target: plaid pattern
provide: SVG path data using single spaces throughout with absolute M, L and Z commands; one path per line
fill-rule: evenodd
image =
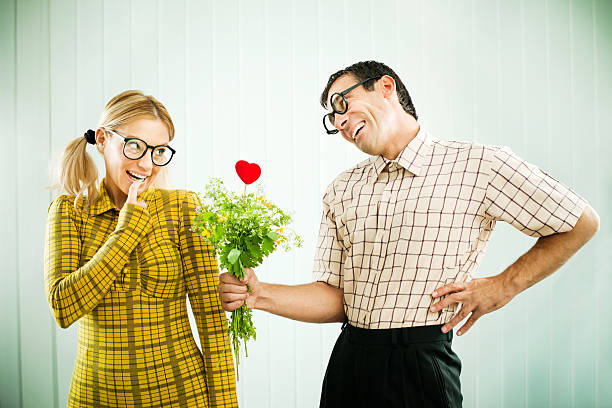
M 449 283 L 469 281 L 478 268 L 495 221 L 504 221 L 530 236 L 539 237 L 572 229 L 587 202 L 574 192 L 536 167 L 519 158 L 508 149 L 463 142 L 438 141 L 421 130 L 395 160 L 390 161 L 381 156 L 371 157 L 339 175 L 327 188 L 323 198 L 323 213 L 315 258 L 313 278 L 344 290 L 345 312 L 351 325 L 363 328 L 380 329 L 443 324 L 449 322 L 457 308 L 457 304 L 435 313 L 428 311 L 433 301 L 430 294 L 437 288 Z
M 200 236 L 190 230 L 195 213 L 195 196 L 187 191 L 150 189 L 140 197 L 147 203 L 147 209 L 128 203 L 120 211 L 115 207 L 102 183 L 100 197 L 92 207 L 84 210 L 84 200 L 77 201 L 75 210 L 74 197 L 60 196 L 51 204 L 48 216 L 45 256 L 46 288 L 49 302 L 59 326 L 66 327 L 79 320 L 78 347 L 69 396 L 68 407 L 237 407 L 233 362 L 226 330 L 226 321 L 217 296 L 218 272 L 216 258 Z M 197 347 L 189 323 L 186 305 L 187 293 L 195 316 L 203 355 Z

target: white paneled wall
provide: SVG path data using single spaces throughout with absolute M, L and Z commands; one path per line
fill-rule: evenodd
M 43 289 L 43 240 L 47 207 L 52 197 L 47 189 L 49 173 L 68 141 L 95 127 L 106 100 L 131 87 L 155 95 L 170 111 L 177 130 L 173 145 L 178 149 L 171 171 L 174 187 L 200 191 L 211 177 L 221 177 L 234 189 L 242 188 L 232 166 L 239 159 L 260 163 L 268 197 L 295 214 L 295 228 L 305 240 L 304 248 L 275 256 L 257 270 L 261 280 L 290 284 L 309 282 L 324 189 L 337 173 L 366 157 L 338 137 L 325 135 L 321 125 L 320 93 L 331 73 L 359 60 L 376 59 L 393 66 L 410 91 L 422 124 L 438 138 L 506 145 L 585 195 L 603 218 L 599 235 L 559 272 L 479 322 L 466 336 L 454 342 L 463 363 L 462 383 L 465 407 L 606 407 L 612 402 L 611 304 L 609 300 L 612 225 L 606 216 L 612 206 L 612 143 L 612 3 L 608 0 L 336 0 L 0 0 L 0 114 L 3 146 L 2 181 L 0 259 L 4 260 L 0 290 L 0 407 L 65 407 L 76 349 L 76 328 L 59 329 L 51 317 Z M 241 407 L 317 407 L 321 382 L 340 325 L 302 324 L 255 311 L 258 336 L 240 367 L 239 398 Z M 500 224 L 490 244 L 480 275 L 497 274 L 535 242 Z

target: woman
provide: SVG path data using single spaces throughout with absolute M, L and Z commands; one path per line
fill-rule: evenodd
M 195 196 L 190 192 L 155 188 L 162 178 L 162 170 L 172 159 L 174 151 L 168 144 L 174 138 L 174 125 L 164 106 L 154 98 L 137 91 L 126 91 L 114 97 L 106 105 L 96 132 L 91 130 L 68 145 L 63 157 L 59 186 L 66 194 L 58 197 L 49 207 L 45 256 L 46 288 L 49 302 L 59 325 L 64 328 L 79 320 L 78 349 L 71 383 L 68 407 L 222 407 L 237 406 L 233 364 L 229 348 L 225 317 L 216 295 L 218 272 L 215 254 L 191 228 L 195 210 Z M 97 169 L 86 151 L 87 143 L 94 144 L 104 157 L 106 174 L 97 190 Z M 198 349 L 193 337 L 186 309 L 186 293 L 189 297 L 196 322 L 203 354 Z

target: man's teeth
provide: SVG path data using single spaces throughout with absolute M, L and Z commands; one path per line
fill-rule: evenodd
M 362 124 L 357 125 L 354 130 L 353 133 L 352 137 L 354 140 L 357 134 L 365 125 L 365 123 L 360 123 Z

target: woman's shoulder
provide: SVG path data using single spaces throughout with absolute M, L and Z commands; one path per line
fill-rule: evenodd
M 185 204 L 195 205 L 198 201 L 197 194 L 193 191 L 181 189 L 163 189 L 157 188 L 152 191 L 149 199 L 146 201 L 151 201 L 162 207 L 173 206 L 181 207 Z
M 48 208 L 48 214 L 64 213 L 71 216 L 75 216 L 79 213 L 82 213 L 86 206 L 87 198 L 82 196 L 77 198 L 77 197 L 64 194 L 57 196 L 50 204 Z

